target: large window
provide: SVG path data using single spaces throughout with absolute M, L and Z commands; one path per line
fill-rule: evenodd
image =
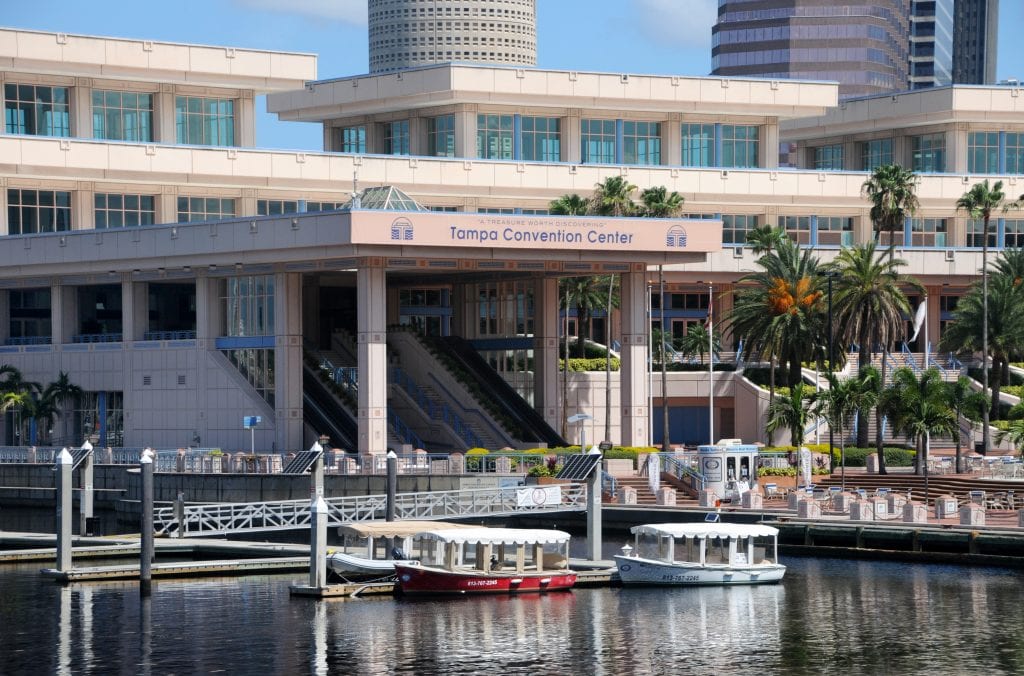
M 888 138 L 885 139 L 876 139 L 862 143 L 862 168 L 866 171 L 873 171 L 880 166 L 892 164 L 893 160 L 892 139 Z
M 641 165 L 661 165 L 661 132 L 660 123 L 654 122 L 644 122 L 624 121 L 623 126 L 623 163 Z
M 1006 133 L 1006 162 L 1005 173 L 1010 174 L 1024 174 L 1024 133 Z
M 275 402 L 274 390 L 275 384 L 275 361 L 273 349 L 257 348 L 223 350 L 224 354 L 261 397 L 273 406 Z
M 309 213 L 315 212 L 334 211 L 342 209 L 345 206 L 346 202 L 331 202 L 309 201 L 306 204 L 306 212 Z
M 754 215 L 734 215 L 722 214 L 723 228 L 723 244 L 741 245 L 746 242 L 746 237 L 747 233 L 758 225 L 758 216 Z
M 971 219 L 967 221 L 967 227 L 966 246 L 971 247 L 982 248 L 984 244 L 983 234 L 984 230 L 984 224 L 982 220 Z M 989 223 L 988 232 L 988 238 L 987 247 L 997 247 L 997 223 L 996 219 L 991 219 Z
M 11 290 L 9 294 L 10 315 L 8 344 L 49 343 L 52 335 L 51 320 L 51 291 L 47 288 L 39 289 Z
M 759 131 L 757 126 L 749 125 L 722 125 L 722 151 L 721 166 L 737 168 L 759 167 L 758 153 L 759 147 Z
M 716 161 L 714 154 L 714 124 L 681 124 L 682 148 L 681 160 L 682 166 L 693 167 L 707 167 L 714 166 Z
M 225 99 L 180 96 L 176 98 L 176 112 L 177 142 L 181 144 L 220 146 L 235 146 L 234 124 L 235 120 L 234 103 L 231 99 Z
M 261 216 L 278 216 L 278 215 L 295 213 L 299 212 L 299 206 L 298 201 L 290 200 L 268 200 L 262 199 L 257 201 L 257 214 Z
M 70 137 L 70 118 L 69 89 L 65 87 L 58 87 L 17 84 L 10 83 L 4 85 L 5 133 L 61 137 Z
M 335 128 L 334 132 L 335 136 L 335 141 L 334 145 L 337 152 L 357 154 L 366 153 L 366 127 L 361 125 L 351 127 Z
M 15 235 L 67 231 L 71 229 L 71 192 L 22 189 L 8 189 L 8 234 Z
M 446 115 L 427 119 L 427 154 L 430 156 L 455 157 L 455 115 Z
M 560 122 L 559 118 L 534 117 L 522 117 L 522 159 L 526 161 L 557 162 L 561 160 L 560 139 Z
M 153 95 L 148 93 L 94 90 L 92 94 L 93 136 L 98 139 L 141 142 L 150 142 L 154 139 L 152 133 L 153 119 Z
M 1005 230 L 1004 247 L 1017 248 L 1024 247 L 1024 220 L 1019 220 L 1009 219 L 1004 221 Z
M 409 120 L 398 120 L 382 124 L 383 131 L 384 153 L 391 155 L 408 155 L 411 153 L 410 146 Z
M 853 246 L 853 217 L 819 216 L 817 220 L 817 239 L 819 245 L 840 246 Z
M 992 174 L 999 173 L 999 132 L 970 132 L 968 136 L 968 164 L 967 169 L 969 173 Z
M 275 294 L 274 279 L 273 275 L 231 277 L 225 280 L 225 293 L 222 299 L 225 308 L 226 332 L 228 336 L 239 337 L 267 336 L 274 334 L 274 298 Z
M 477 157 L 484 159 L 492 159 L 509 160 L 513 159 L 513 115 L 477 114 Z
M 945 134 L 939 133 L 927 135 L 915 136 L 911 138 L 911 169 L 915 172 L 945 172 Z
M 94 197 L 95 228 L 100 229 L 144 225 L 152 225 L 155 221 L 155 197 L 148 195 L 126 194 L 109 194 L 97 193 Z
M 784 216 L 779 218 L 779 225 L 784 228 L 788 236 L 795 242 L 801 244 L 810 244 L 811 240 L 811 218 L 807 216 Z
M 843 144 L 833 144 L 825 146 L 813 148 L 813 168 L 820 170 L 842 170 L 844 166 Z
M 937 247 L 942 247 L 946 246 L 947 220 L 943 218 L 913 218 L 911 221 L 911 246 Z
M 602 120 L 582 119 L 581 124 L 581 162 L 586 163 L 614 164 L 616 160 L 616 125 L 615 120 Z
M 194 222 L 199 222 L 231 218 L 235 217 L 235 200 L 230 198 L 178 197 L 177 204 L 178 215 L 177 219 L 179 223 Z

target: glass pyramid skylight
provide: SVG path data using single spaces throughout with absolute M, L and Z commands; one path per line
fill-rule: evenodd
M 416 211 L 429 211 L 401 190 L 393 186 L 366 187 L 360 194 L 358 208 L 365 210 Z M 354 207 L 351 200 L 342 208 L 349 211 Z

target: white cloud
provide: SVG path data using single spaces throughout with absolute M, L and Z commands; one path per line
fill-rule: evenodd
M 337 21 L 357 26 L 367 26 L 367 0 L 235 0 L 236 4 L 246 8 L 257 10 L 299 15 L 321 20 Z
M 673 46 L 694 49 L 710 49 L 711 39 L 711 28 L 717 19 L 718 7 L 718 0 L 634 0 L 636 7 L 636 26 L 641 33 L 658 42 Z

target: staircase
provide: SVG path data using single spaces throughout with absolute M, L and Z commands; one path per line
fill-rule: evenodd
M 948 475 L 929 475 L 928 480 L 928 493 L 931 498 L 944 494 L 954 495 L 960 501 L 967 501 L 971 490 L 982 490 L 990 495 L 998 492 L 1015 491 L 1023 493 L 1020 482 L 1015 480 L 982 479 L 977 475 Z M 888 488 L 892 491 L 906 495 L 909 490 L 914 500 L 922 500 L 924 496 L 925 477 L 906 473 L 892 473 L 884 475 L 847 472 L 845 483 L 848 491 L 859 488 L 872 493 L 879 488 Z M 814 485 L 825 487 L 842 485 L 841 476 L 837 473 L 826 477 L 815 477 Z
M 654 493 L 650 490 L 647 477 L 621 477 L 616 477 L 616 486 L 620 495 L 623 488 L 628 487 L 632 488 L 636 491 L 637 505 L 652 506 L 657 505 L 657 499 Z

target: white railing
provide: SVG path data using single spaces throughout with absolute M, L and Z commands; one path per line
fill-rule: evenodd
M 586 509 L 586 485 L 581 483 L 558 484 L 559 502 L 552 504 L 547 487 L 519 486 L 496 489 L 481 489 L 397 494 L 395 500 L 395 519 L 426 520 L 452 518 L 468 518 L 568 511 L 582 511 Z M 180 534 L 174 506 L 154 509 L 154 524 L 156 532 L 184 536 L 208 536 L 236 533 L 309 528 L 311 513 L 309 499 L 257 503 L 222 503 L 186 505 Z M 385 519 L 386 495 L 325 498 L 328 508 L 328 527 L 346 523 Z M 536 489 L 544 493 L 546 500 L 523 500 L 524 492 Z

